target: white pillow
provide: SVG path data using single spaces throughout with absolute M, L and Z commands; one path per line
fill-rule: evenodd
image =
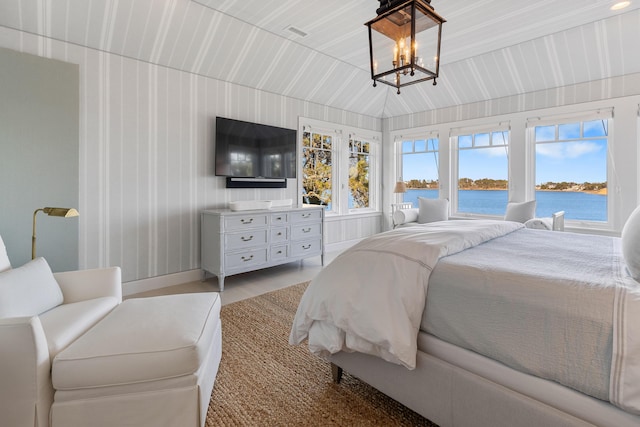
M 508 202 L 505 215 L 504 220 L 518 222 L 523 223 L 535 217 L 536 200 L 524 202 Z
M 393 222 L 396 226 L 411 222 L 417 222 L 418 218 L 418 209 L 414 208 L 409 209 L 400 209 L 394 212 L 392 216 Z
M 37 258 L 20 267 L 5 271 L 0 273 L 0 318 L 38 315 L 43 312 L 60 305 L 63 301 L 63 294 L 48 264 L 44 258 Z
M 621 236 L 622 240 L 622 252 L 627 268 L 632 276 L 636 281 L 640 281 L 640 206 L 638 206 L 632 213 L 624 225 Z
M 427 223 L 448 220 L 448 213 L 449 201 L 446 199 L 431 199 L 420 197 L 418 198 L 419 204 L 418 223 Z

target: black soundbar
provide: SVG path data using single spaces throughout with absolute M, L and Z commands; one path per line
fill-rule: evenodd
M 242 178 L 226 177 L 226 188 L 287 188 L 287 182 L 286 178 Z

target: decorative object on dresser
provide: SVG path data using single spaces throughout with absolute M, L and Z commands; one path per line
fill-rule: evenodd
M 205 281 L 207 272 L 217 276 L 220 290 L 224 290 L 224 278 L 227 276 L 288 263 L 319 255 L 324 264 L 323 229 L 324 208 L 315 207 L 294 207 L 235 212 L 227 209 L 204 210 L 201 214 L 201 267 Z

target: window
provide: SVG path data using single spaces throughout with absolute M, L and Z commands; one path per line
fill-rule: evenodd
M 369 180 L 370 158 L 370 143 L 350 137 L 349 142 L 349 198 L 348 205 L 349 209 L 361 209 L 370 207 L 370 189 Z
M 412 203 L 414 207 L 418 207 L 418 197 L 431 198 L 439 198 L 439 140 L 436 134 L 412 138 L 402 138 L 399 144 L 401 165 L 399 169 L 402 171 L 402 179 L 405 183 L 408 191 L 402 195 L 402 201 Z
M 302 149 L 303 189 L 303 202 L 307 204 L 320 205 L 325 205 L 327 210 L 331 210 L 332 195 L 333 181 L 332 183 L 333 165 L 332 160 L 334 135 L 309 131 L 303 131 Z
M 458 152 L 457 208 L 455 212 L 469 214 L 498 215 L 504 215 L 508 199 L 508 162 L 509 130 L 497 128 L 475 132 L 461 133 L 456 136 Z
M 554 212 L 564 210 L 566 219 L 604 222 L 608 221 L 607 206 L 607 150 L 610 119 L 606 117 L 594 119 L 590 118 L 586 120 L 573 119 L 559 120 L 554 124 L 543 123 L 532 127 L 535 150 L 535 190 L 537 205 L 536 216 L 549 217 Z
M 375 211 L 379 209 L 380 167 L 378 157 L 380 146 L 380 135 L 372 131 L 356 130 L 345 126 L 333 131 L 323 130 L 336 125 L 301 118 L 302 150 L 302 204 L 325 205 L 327 214 L 349 214 Z

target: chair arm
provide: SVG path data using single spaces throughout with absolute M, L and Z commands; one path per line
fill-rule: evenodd
M 51 366 L 46 338 L 38 316 L 32 317 L 0 318 L 0 376 L 0 414 L 2 414 L 2 425 L 20 426 L 47 425 L 49 411 L 53 397 L 50 373 Z
M 97 298 L 101 297 L 112 296 L 117 298 L 119 304 L 122 300 L 121 269 L 118 267 L 108 267 L 110 268 L 92 269 L 53 273 L 63 293 L 65 304 Z

